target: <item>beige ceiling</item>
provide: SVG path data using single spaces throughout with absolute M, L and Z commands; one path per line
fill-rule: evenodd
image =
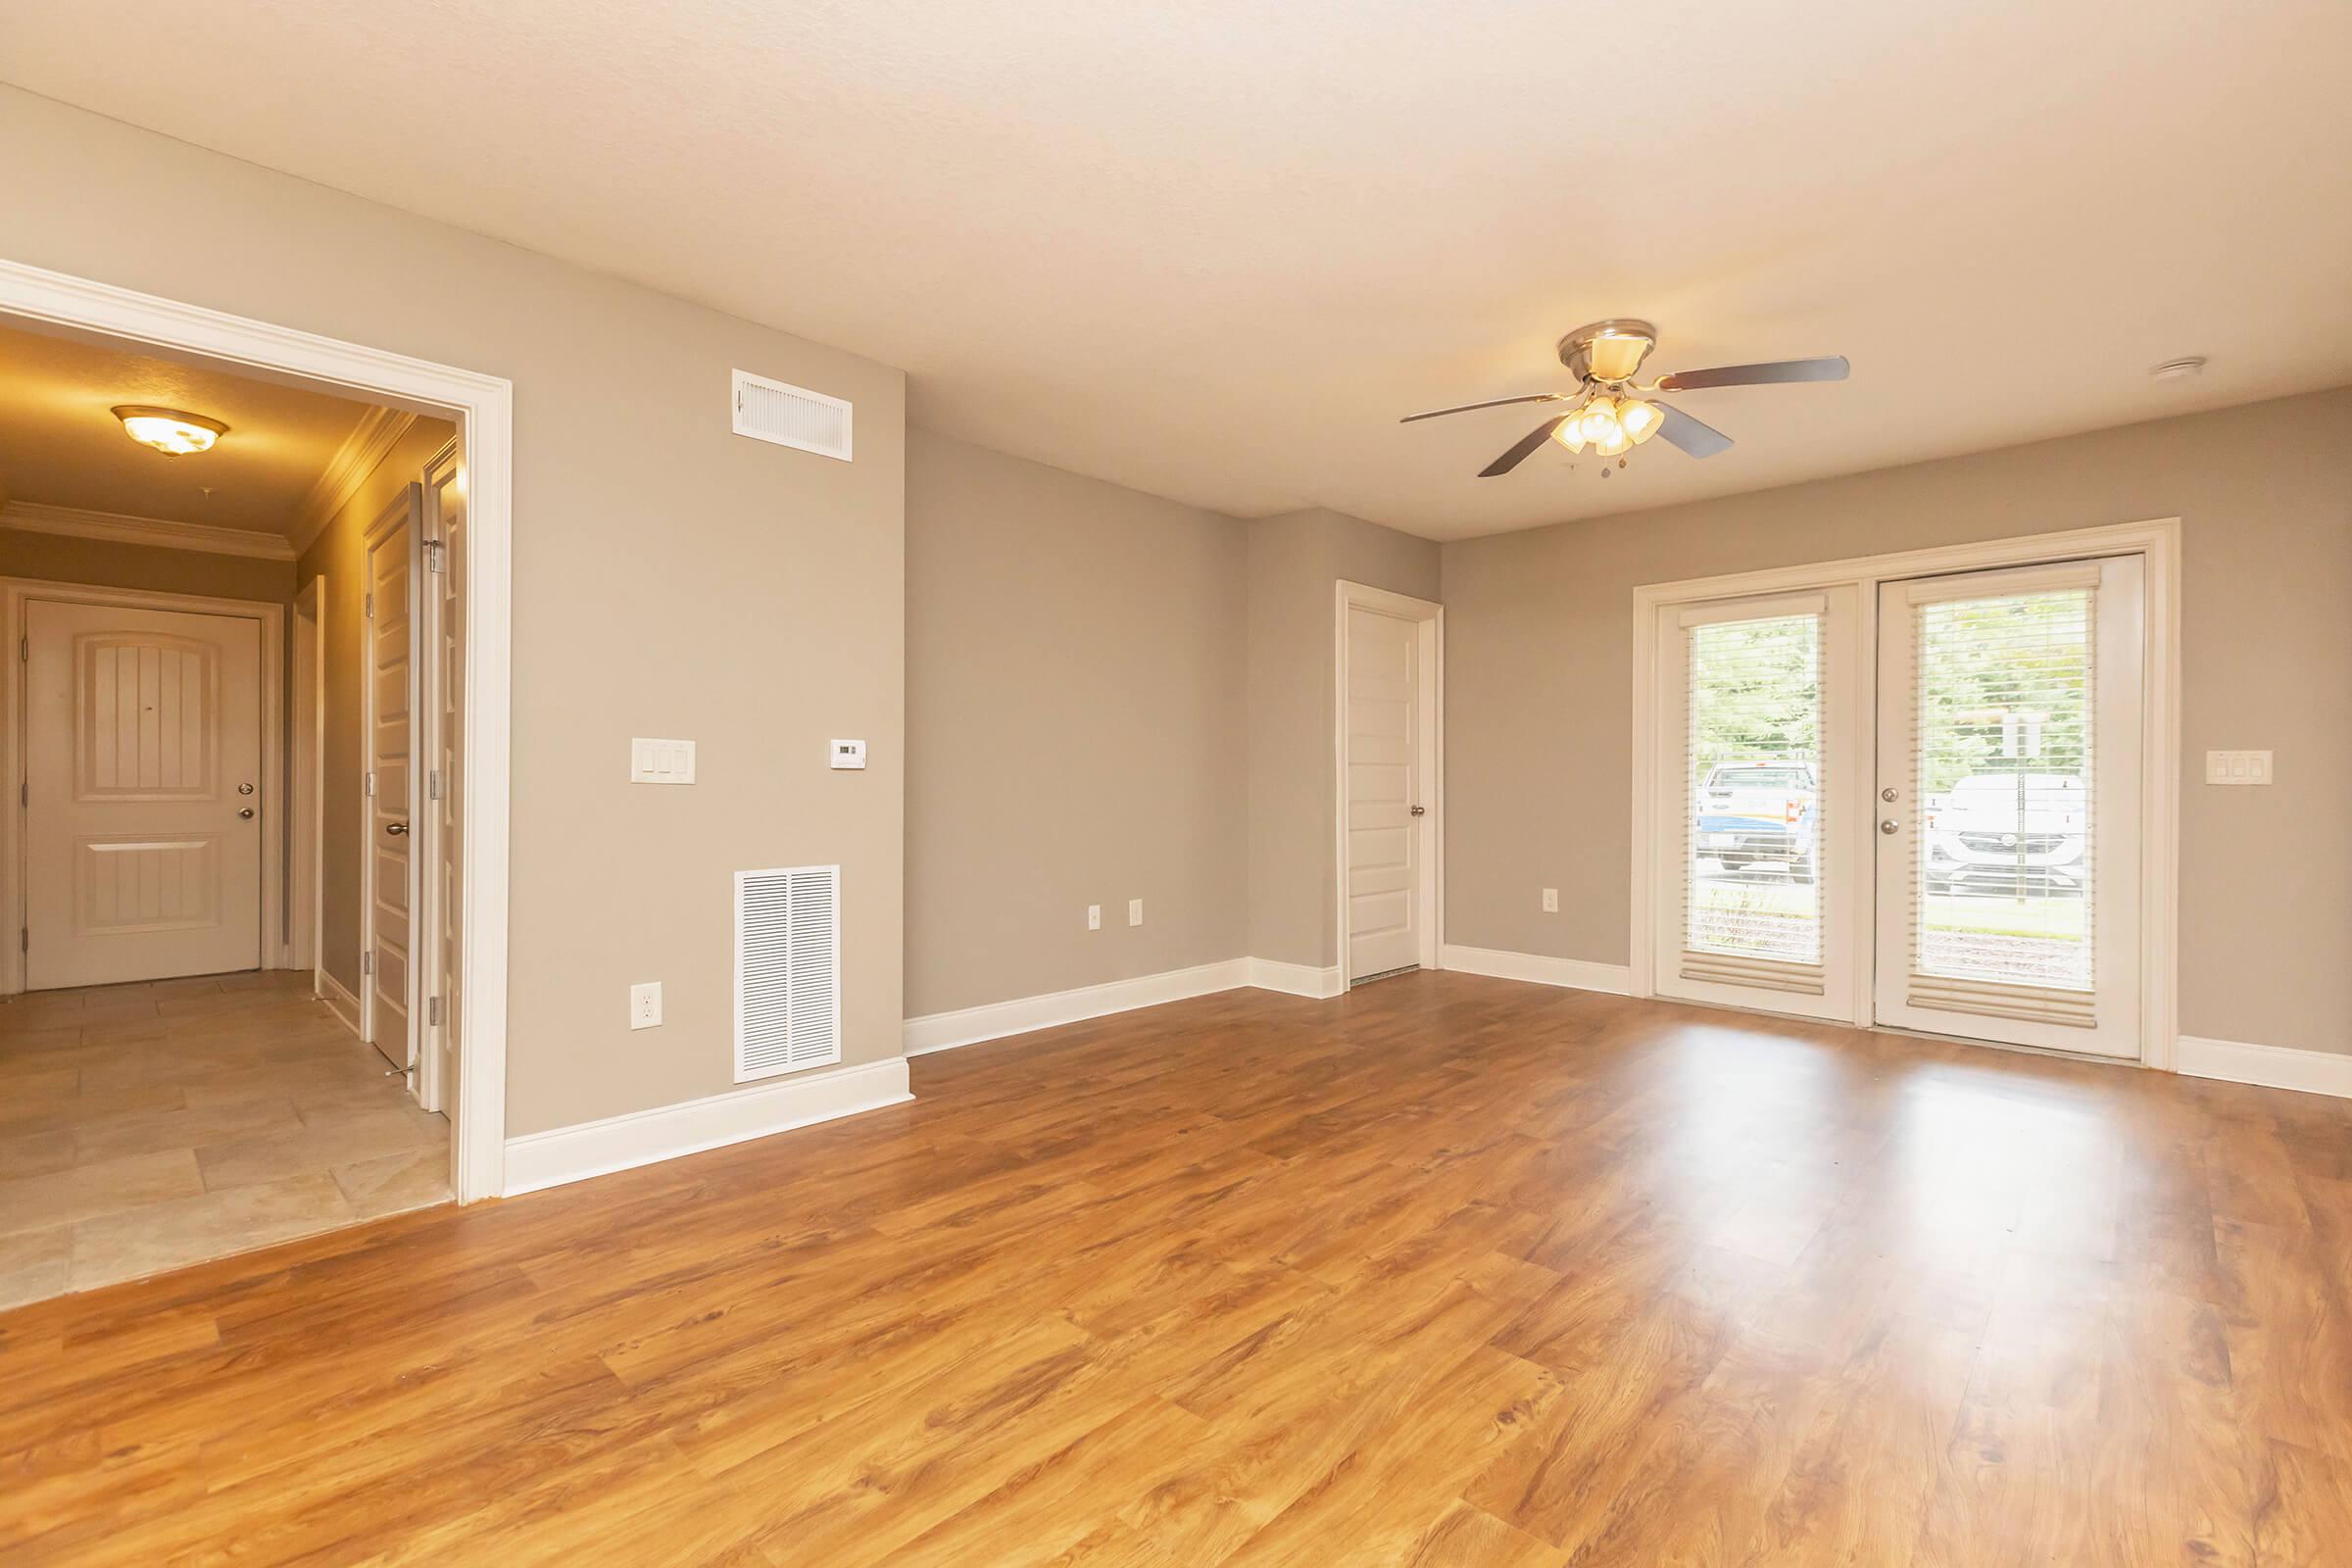
M 1735 491 L 2352 381 L 2352 7 L 2341 0 L 1827 0 L 1772 5 L 1700 0 L 1308 0 L 1196 3 L 629 0 L 293 0 L 211 9 L 122 0 L 101 7 L 13 5 L 0 74 L 32 90 L 700 300 L 906 368 L 918 423 L 1013 452 L 1246 515 L 1319 504 L 1443 538 Z M 1471 475 L 1534 421 L 1512 410 L 1398 429 L 1408 411 L 1561 384 L 1550 347 L 1563 329 L 1603 315 L 1646 315 L 1666 330 L 1657 369 L 1838 352 L 1854 362 L 1847 384 L 1690 394 L 1686 406 L 1740 442 L 1704 464 L 1653 445 L 1607 482 L 1555 450 L 1500 481 Z M 2152 385 L 2151 365 L 2186 353 L 2212 357 L 2200 381 Z
M 0 493 L 8 500 L 292 536 L 302 504 L 334 455 L 368 411 L 368 405 L 203 368 L 0 325 Z M 131 441 L 110 409 L 119 404 L 152 404 L 199 414 L 226 422 L 228 431 L 209 453 L 171 458 Z

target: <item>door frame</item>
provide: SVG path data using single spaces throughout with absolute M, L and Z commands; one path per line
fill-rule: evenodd
M 323 849 L 321 833 L 326 713 L 327 576 L 320 573 L 296 592 L 292 604 L 289 678 L 290 751 L 288 878 L 289 901 L 285 966 L 313 973 L 312 995 L 320 995 L 318 975 L 323 966 L 322 941 Z
M 472 551 L 468 575 L 469 658 L 466 681 L 466 771 L 463 808 L 470 837 L 464 876 L 464 994 L 459 1118 L 453 1132 L 453 1185 L 460 1203 L 499 1196 L 504 1191 L 508 1034 L 513 503 L 513 386 L 506 379 L 0 259 L 0 313 L 199 356 L 259 373 L 455 421 L 466 457 Z
M 0 647 L 23 648 L 29 600 L 206 614 L 256 620 L 260 628 L 261 778 L 282 790 L 285 717 L 283 696 L 285 607 L 272 603 L 24 578 L 0 578 Z M 15 802 L 0 817 L 0 901 L 21 932 L 28 923 L 29 866 L 28 802 L 29 749 L 25 661 L 13 660 L 0 708 L 0 771 Z M 283 874 L 283 811 L 271 811 L 264 800 L 258 951 L 263 970 L 284 967 Z M 0 994 L 15 995 L 24 990 L 27 964 L 21 944 L 0 943 Z
M 1442 968 L 1445 907 L 1444 832 L 1444 606 L 1436 603 L 1340 578 L 1335 585 L 1333 836 L 1338 992 L 1343 994 L 1353 986 L 1348 958 L 1348 783 L 1351 756 L 1346 711 L 1349 670 L 1348 616 L 1351 609 L 1365 609 L 1416 622 L 1416 680 L 1423 715 L 1416 772 L 1429 811 L 1420 821 L 1421 863 L 1425 870 L 1418 898 L 1421 922 L 1418 963 L 1428 971 Z
M 1667 609 L 1726 599 L 1817 591 L 1850 585 L 1860 589 L 1856 634 L 1865 653 L 1877 649 L 1878 586 L 1891 580 L 2125 555 L 2140 555 L 2146 562 L 2140 962 L 2141 1011 L 2140 1064 L 2160 1070 L 2177 1070 L 2180 735 L 2180 517 L 2167 517 L 1963 543 L 1642 586 L 1634 590 L 1630 995 L 1656 997 L 1652 906 L 1665 856 L 1660 834 L 1657 619 Z M 1872 812 L 1849 810 L 1837 842 L 1854 866 L 1875 864 Z M 1876 1027 L 1873 965 L 1855 963 L 1853 1016 L 1858 1027 Z M 1859 714 L 1878 712 L 1876 655 L 1860 661 Z M 1870 747 L 1863 736 L 1845 737 L 1847 756 Z

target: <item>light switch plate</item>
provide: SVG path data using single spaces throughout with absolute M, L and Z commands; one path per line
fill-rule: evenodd
M 696 743 L 689 740 L 632 738 L 630 782 L 652 784 L 692 785 L 696 777 Z
M 835 770 L 852 769 L 864 769 L 866 765 L 866 743 L 861 739 L 836 739 L 829 741 L 829 766 Z
M 1102 926 L 1102 910 L 1100 905 L 1089 905 L 1087 911 L 1087 922 L 1089 930 L 1100 930 Z
M 1130 900 L 1128 907 L 1128 923 L 1131 927 L 1140 926 L 1144 923 L 1144 906 L 1142 899 Z
M 630 989 L 630 1028 L 634 1030 L 660 1026 L 662 1022 L 662 993 L 660 981 L 632 985 Z
M 2206 756 L 2206 783 L 2216 785 L 2269 785 L 2273 780 L 2273 753 L 2268 750 L 2254 751 L 2207 751 Z

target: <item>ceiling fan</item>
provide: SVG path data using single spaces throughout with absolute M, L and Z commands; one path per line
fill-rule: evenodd
M 1483 409 L 1530 403 L 1570 403 L 1572 407 L 1544 421 L 1479 472 L 1482 478 L 1510 472 L 1547 440 L 1555 440 L 1573 454 L 1591 450 L 1624 467 L 1623 454 L 1658 434 L 1689 456 L 1705 459 L 1731 447 L 1732 438 L 1676 408 L 1650 400 L 1651 393 L 1695 391 L 1729 386 L 1843 380 L 1850 371 L 1844 357 L 1813 358 L 1670 373 L 1644 387 L 1634 384 L 1635 375 L 1659 339 L 1657 328 L 1645 320 L 1616 318 L 1580 326 L 1558 341 L 1559 358 L 1579 382 L 1577 389 L 1490 400 L 1408 416 L 1402 423 Z

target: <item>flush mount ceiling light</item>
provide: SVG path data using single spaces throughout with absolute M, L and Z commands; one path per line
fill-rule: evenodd
M 1658 328 L 1643 319 L 1614 318 L 1581 326 L 1560 339 L 1556 353 L 1579 384 L 1576 390 L 1501 398 L 1409 416 L 1402 422 L 1508 405 L 1570 402 L 1570 410 L 1548 418 L 1481 471 L 1481 478 L 1507 473 L 1550 439 L 1576 455 L 1588 450 L 1622 468 L 1624 454 L 1657 434 L 1692 458 L 1708 458 L 1732 446 L 1732 439 L 1672 406 L 1649 400 L 1651 394 L 1691 392 L 1720 387 L 1843 380 L 1849 372 L 1846 359 L 1832 357 L 1729 367 L 1668 374 L 1647 385 L 1637 385 L 1634 378 L 1658 340 Z M 1600 471 L 1605 478 L 1612 466 L 1604 462 Z
M 209 450 L 229 427 L 223 422 L 182 411 L 151 406 L 116 406 L 112 411 L 132 439 L 169 456 L 195 455 Z
M 2189 356 L 2165 362 L 2152 368 L 2149 373 L 2154 380 L 2168 381 L 2193 378 L 2200 373 L 2208 362 L 2201 356 Z

